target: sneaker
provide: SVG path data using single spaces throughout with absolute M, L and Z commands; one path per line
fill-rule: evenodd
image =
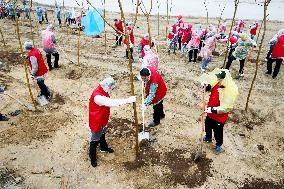
M 239 73 L 239 77 L 244 77 L 244 73 Z
M 201 67 L 201 72 L 205 72 L 206 70 L 202 68 Z
M 158 122 L 158 124 L 153 121 L 151 121 L 148 126 L 149 127 L 154 127 L 160 124 Z
M 109 148 L 105 149 L 100 149 L 101 152 L 106 153 L 113 153 L 115 151 L 113 149 Z
M 9 119 L 9 118 L 3 115 L 0 116 L 0 121 L 8 121 Z
M 216 144 L 215 151 L 215 152 L 217 155 L 221 153 L 222 149 L 221 150 L 221 146 L 217 146 Z
M 276 76 L 272 76 L 272 79 L 276 79 Z
M 204 142 L 208 143 L 212 143 L 212 139 L 210 139 L 205 136 L 203 139 Z

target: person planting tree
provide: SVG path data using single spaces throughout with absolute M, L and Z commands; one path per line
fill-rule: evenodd
M 208 113 L 205 120 L 205 130 L 206 134 L 202 141 L 208 143 L 212 143 L 212 129 L 214 132 L 214 137 L 216 142 L 215 149 L 216 154 L 219 154 L 221 151 L 221 147 L 223 143 L 223 128 L 229 116 L 229 112 L 232 111 L 234 103 L 237 97 L 238 93 L 238 87 L 234 82 L 229 71 L 225 69 L 216 69 L 208 74 L 203 74 L 199 79 L 203 87 L 206 87 L 206 91 L 210 91 L 211 92 L 207 106 L 205 109 L 204 113 Z
M 140 74 L 141 78 L 144 82 L 146 98 L 144 102 L 142 103 L 141 108 L 142 110 L 146 110 L 148 106 L 153 104 L 154 113 L 153 114 L 153 121 L 150 122 L 148 126 L 150 127 L 154 127 L 160 124 L 160 119 L 164 119 L 165 115 L 163 108 L 163 102 L 164 98 L 166 95 L 167 91 L 167 87 L 165 81 L 157 70 L 149 66 L 140 70 Z
M 89 103 L 89 125 L 91 132 L 91 138 L 89 150 L 89 156 L 91 161 L 91 165 L 96 168 L 97 162 L 96 149 L 99 144 L 100 146 L 100 152 L 112 153 L 115 151 L 109 147 L 106 141 L 105 137 L 107 129 L 107 125 L 109 120 L 110 114 L 110 107 L 117 107 L 125 104 L 132 103 L 136 101 L 136 97 L 132 96 L 126 99 L 111 99 L 110 96 L 111 91 L 115 88 L 115 82 L 113 78 L 109 77 L 101 82 L 93 91 L 90 98 Z

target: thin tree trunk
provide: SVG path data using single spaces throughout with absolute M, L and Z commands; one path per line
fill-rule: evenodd
M 263 23 L 264 27 L 261 41 L 259 47 L 258 53 L 256 61 L 256 64 L 255 73 L 251 84 L 247 98 L 245 110 L 246 112 L 248 111 L 248 107 L 250 98 L 254 84 L 255 83 L 258 72 L 259 63 L 260 59 L 261 49 L 262 51 L 263 42 L 265 37 L 266 31 L 266 22 L 267 16 L 266 11 L 267 13 L 267 8 L 269 4 L 270 1 L 266 0 L 264 2 L 263 8 L 264 6 L 264 14 Z
M 158 5 L 158 16 L 157 14 L 158 20 L 158 35 L 157 39 L 158 43 L 156 44 L 155 44 L 157 48 L 157 54 L 159 52 L 159 48 L 158 44 L 160 40 L 159 41 L 160 31 L 160 15 L 159 11 L 160 5 Z
M 167 39 L 168 32 L 169 22 L 169 14 L 168 10 L 169 12 L 168 0 L 167 1 L 167 18 L 166 23 L 167 21 L 166 26 L 166 36 L 165 34 L 166 38 Z
M 106 5 L 106 0 L 104 0 L 104 37 L 105 51 L 106 54 L 107 50 L 107 41 L 106 26 L 106 21 L 105 23 L 106 17 L 106 9 L 105 11 L 106 8 L 105 3 Z
M 235 0 L 235 7 L 233 16 L 231 24 L 228 38 L 227 43 L 227 47 L 229 44 L 230 38 L 232 31 L 233 26 L 235 21 L 236 14 L 239 2 L 239 0 Z M 225 66 L 228 54 L 228 50 L 229 52 L 228 48 L 226 48 L 224 61 L 222 67 L 223 69 Z
M 129 36 L 127 30 L 126 22 L 124 21 L 125 35 L 127 44 L 128 58 L 129 62 L 128 66 L 130 73 L 130 79 L 131 91 L 131 95 L 133 96 L 135 95 L 134 90 L 134 80 L 132 64 L 131 53 L 130 49 Z M 137 109 L 136 104 L 134 101 L 133 105 L 135 130 L 135 143 L 136 157 L 137 157 L 139 153 L 138 136 L 138 122 Z M 118 0 L 119 5 L 122 19 L 125 20 L 124 13 L 122 7 L 121 0 Z
M 77 46 L 77 62 L 79 66 L 80 64 L 80 41 L 81 31 L 81 27 L 79 27 L 78 39 Z M 83 8 L 82 6 L 80 16 L 81 22 L 82 24 L 82 16 Z
M 30 2 L 30 11 L 29 15 L 30 13 L 29 17 L 30 29 L 32 38 L 33 46 L 35 46 L 34 38 L 33 27 L 31 18 L 32 8 L 32 0 Z
M 19 44 L 19 49 L 21 53 L 22 57 L 22 60 L 24 65 L 25 73 L 28 89 L 30 96 L 32 102 L 35 109 L 36 111 L 37 109 L 37 108 L 35 100 L 33 96 L 29 80 L 29 77 L 27 64 L 25 59 L 24 56 L 23 48 L 20 35 L 19 30 L 19 25 L 18 18 L 17 16 L 15 17 L 16 21 L 16 32 Z M 16 1 L 14 1 L 14 8 L 16 4 Z M 15 12 L 15 7 L 14 10 Z

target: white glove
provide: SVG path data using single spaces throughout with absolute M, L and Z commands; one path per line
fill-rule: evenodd
M 143 63 L 143 59 L 141 58 L 139 58 L 139 60 L 142 64 Z
M 147 107 L 144 103 L 142 104 L 141 104 L 140 108 L 143 112 L 144 111 L 148 108 Z
M 213 107 L 208 107 L 203 111 L 206 113 L 212 113 L 212 110 L 211 112 L 212 108 Z
M 208 84 L 204 81 L 201 82 L 202 87 L 206 86 Z
M 136 96 L 131 96 L 127 99 L 127 103 L 131 103 L 136 102 Z

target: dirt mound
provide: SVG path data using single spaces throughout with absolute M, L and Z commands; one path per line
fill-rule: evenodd
M 140 146 L 140 152 L 138 157 L 134 161 L 130 161 L 123 163 L 127 170 L 132 171 L 136 171 L 141 168 L 145 166 L 153 166 L 153 165 L 161 167 L 166 167 L 167 171 L 163 172 L 163 177 L 160 178 L 169 185 L 175 186 L 179 184 L 181 185 L 185 185 L 191 188 L 194 187 L 203 185 L 206 181 L 208 177 L 212 176 L 210 172 L 210 168 L 212 160 L 205 157 L 196 162 L 193 161 L 194 154 L 187 158 L 185 155 L 187 151 L 180 149 L 175 149 L 172 151 L 162 154 L 154 149 L 149 142 L 145 141 Z
M 245 189 L 279 189 L 284 188 L 284 178 L 281 182 L 280 180 L 280 183 L 276 183 L 272 181 L 265 181 L 264 179 L 260 178 L 253 178 L 250 182 L 247 178 L 246 182 L 245 182 L 243 187 L 240 188 Z
M 82 76 L 82 72 L 78 70 L 72 70 L 66 74 L 66 76 L 68 79 L 77 80 L 81 78 Z
M 62 126 L 67 125 L 70 121 L 67 113 L 52 111 L 54 112 L 26 112 L 22 113 L 20 118 L 18 122 L 13 124 L 14 126 L 0 133 L 0 142 L 2 147 L 5 144 L 21 144 L 19 143 L 28 144 L 35 140 L 39 140 L 41 141 L 48 138 L 51 138 L 56 130 L 57 130 Z M 56 113 L 56 117 L 52 116 Z
M 65 100 L 63 96 L 57 93 L 56 93 L 52 99 L 52 102 L 57 103 L 61 105 L 65 104 Z
M 260 126 L 264 124 L 268 119 L 272 119 L 273 117 L 272 112 L 264 116 L 262 115 L 259 114 L 261 113 L 251 110 L 250 109 L 247 113 L 245 110 L 235 109 L 237 110 L 232 111 L 229 120 L 230 121 L 241 126 L 245 127 L 249 129 L 253 129 L 255 125 L 256 126 Z
M 7 49 L 5 50 L 0 50 L 0 62 L 2 62 L 3 66 L 4 67 L 0 70 L 2 70 L 6 72 L 10 72 L 11 68 L 11 66 L 17 65 L 21 64 L 21 60 L 20 56 L 21 54 L 17 52 L 11 50 L 7 50 Z

